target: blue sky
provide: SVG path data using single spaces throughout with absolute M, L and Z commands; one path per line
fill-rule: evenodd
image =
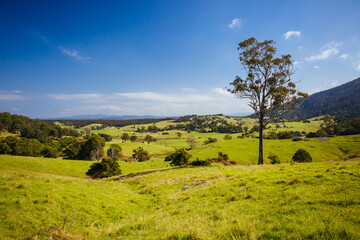
M 87 114 L 146 115 L 169 116 L 191 114 L 230 114 L 252 112 L 244 100 L 236 99 L 224 90 L 237 75 L 245 76 L 238 59 L 237 43 L 253 36 L 261 41 L 272 39 L 276 41 L 278 54 L 291 54 L 297 70 L 293 77 L 300 91 L 312 93 L 343 84 L 360 76 L 360 1 L 195 1 L 44 1 L 12 1 L 0 2 L 0 110 L 35 118 L 58 117 Z

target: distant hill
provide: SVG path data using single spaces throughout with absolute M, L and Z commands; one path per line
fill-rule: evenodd
M 115 115 L 95 114 L 91 114 L 89 115 L 76 115 L 68 117 L 50 118 L 42 119 L 45 120 L 124 120 L 143 119 L 155 119 L 166 118 L 164 117 L 149 115 L 138 116 L 132 115 L 125 115 L 119 116 Z
M 337 121 L 343 121 L 360 117 L 360 77 L 342 85 L 323 91 L 313 94 L 302 103 L 298 108 L 291 112 L 284 115 L 284 118 L 291 119 L 297 118 L 298 119 L 306 119 L 318 116 L 325 115 L 330 115 L 334 117 Z

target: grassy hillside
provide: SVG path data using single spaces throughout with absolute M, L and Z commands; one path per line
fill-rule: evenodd
M 0 156 L 0 239 L 90 239 L 360 239 L 360 159 L 342 162 L 324 162 L 301 164 L 288 164 L 257 166 L 220 166 L 189 168 L 176 168 L 155 172 L 143 172 L 118 180 L 107 180 L 97 181 L 85 179 L 81 172 L 85 170 L 90 162 L 4 156 Z M 127 163 L 135 165 L 140 163 Z

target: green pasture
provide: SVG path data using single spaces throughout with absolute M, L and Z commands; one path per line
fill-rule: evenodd
M 253 166 L 222 166 L 175 168 L 163 168 L 156 171 L 141 171 L 120 180 L 89 180 L 80 174 L 90 162 L 4 156 L 0 156 L 0 239 L 196 239 L 360 239 L 360 163 L 358 158 L 346 161 Z M 72 168 L 79 169 L 72 172 Z M 128 163 L 134 165 L 140 163 Z
M 291 139 L 277 140 L 264 140 L 264 158 L 267 162 L 267 158 L 270 154 L 274 154 L 279 157 L 281 162 L 288 162 L 292 161 L 292 157 L 298 149 L 302 148 L 309 152 L 315 162 L 334 160 L 334 161 L 348 159 L 360 154 L 360 135 L 353 135 L 351 136 L 341 136 L 330 138 L 326 141 L 320 141 L 316 138 L 310 139 L 307 141 L 292 141 Z M 258 157 L 259 139 L 255 138 L 243 138 L 245 139 L 225 140 L 221 140 L 216 143 L 211 144 L 189 151 L 193 156 L 195 158 L 203 159 L 216 158 L 219 151 L 228 154 L 230 159 L 236 161 L 241 164 L 256 164 Z

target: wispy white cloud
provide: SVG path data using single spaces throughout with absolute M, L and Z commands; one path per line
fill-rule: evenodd
M 148 115 L 171 116 L 190 114 L 206 114 L 221 113 L 228 114 L 236 112 L 251 112 L 251 109 L 247 106 L 247 102 L 236 98 L 225 90 L 220 88 L 201 89 L 185 89 L 172 93 L 146 92 L 129 92 L 105 94 L 97 93 L 65 94 L 47 94 L 47 96 L 53 99 L 67 102 L 68 108 L 62 111 L 65 115 L 71 115 L 95 113 L 110 114 L 117 114 Z M 74 104 L 71 102 L 77 102 Z
M 89 57 L 85 57 L 80 55 L 77 51 L 65 48 L 60 46 L 59 48 L 60 50 L 63 54 L 73 58 L 77 60 L 82 61 L 88 60 L 91 58 Z
M 289 31 L 287 32 L 282 36 L 286 39 L 284 40 L 288 40 L 292 38 L 293 37 L 299 37 L 301 36 L 301 32 L 299 31 Z
M 298 61 L 294 61 L 293 64 L 294 65 L 298 65 L 302 63 Z
M 103 95 L 102 94 L 92 93 L 88 93 L 86 94 L 47 94 L 48 97 L 58 100 L 97 100 L 103 97 Z
M 29 99 L 23 95 L 22 96 L 22 92 L 17 90 L 13 91 L 6 91 L 0 90 L 0 100 L 3 101 L 11 101 L 22 100 Z
M 211 99 L 209 96 L 201 94 L 188 94 L 190 93 L 182 94 L 163 94 L 151 92 L 134 92 L 130 93 L 117 93 L 116 96 L 133 99 L 142 100 L 158 101 L 163 102 L 183 102 L 202 101 L 207 101 Z
M 360 70 L 360 63 L 359 63 L 356 68 L 359 72 Z
M 331 42 L 326 44 L 320 49 L 321 51 L 319 54 L 311 56 L 308 58 L 305 59 L 308 61 L 312 61 L 328 59 L 331 55 L 335 55 L 339 53 L 339 51 L 338 47 L 342 45 L 342 43 L 340 42 Z
M 320 67 L 316 65 L 312 67 L 315 69 L 320 69 Z
M 343 55 L 339 56 L 339 59 L 345 60 L 349 58 L 351 56 L 348 54 L 341 54 Z
M 232 29 L 238 28 L 241 28 L 243 24 L 243 20 L 239 18 L 236 18 L 232 20 L 232 22 L 227 26 Z

